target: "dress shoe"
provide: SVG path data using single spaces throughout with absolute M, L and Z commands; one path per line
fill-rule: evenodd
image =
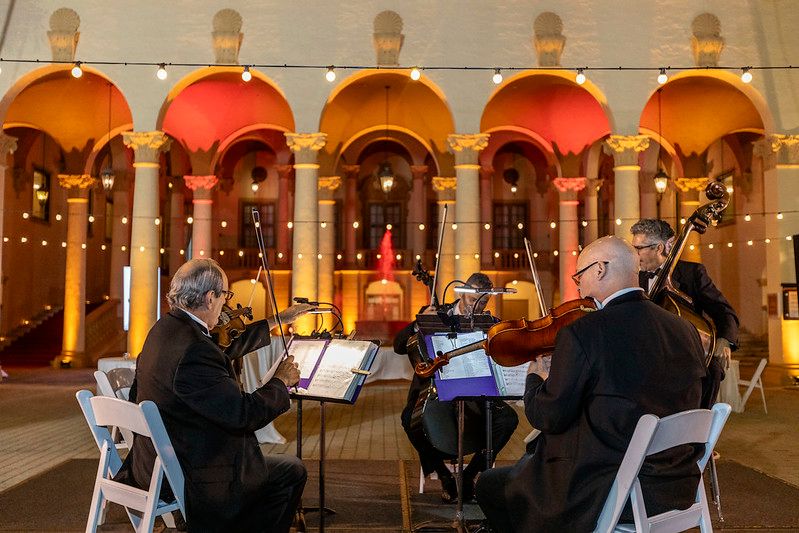
M 458 497 L 457 484 L 456 479 L 451 474 L 446 476 L 440 476 L 442 488 L 441 498 L 444 503 L 451 504 L 456 502 Z

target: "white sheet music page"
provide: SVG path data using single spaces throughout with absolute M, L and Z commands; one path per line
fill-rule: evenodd
M 523 396 L 525 390 L 527 371 L 529 363 L 524 363 L 514 367 L 504 367 L 499 365 L 492 361 L 493 365 L 499 392 L 501 396 Z
M 441 368 L 439 374 L 441 379 L 458 379 L 491 376 L 491 371 L 489 365 L 489 360 L 485 350 L 481 349 L 452 358 L 449 363 Z M 468 333 L 459 333 L 454 343 L 445 335 L 437 335 L 432 337 L 432 342 L 435 352 L 441 351 L 445 353 L 459 347 L 479 341 L 485 338 L 484 332 L 479 331 Z
M 307 394 L 310 396 L 345 399 L 354 379 L 359 375 L 352 372 L 353 368 L 359 368 L 365 356 L 373 344 L 368 341 L 351 341 L 335 339 L 330 342 L 325 352 L 309 386 Z
M 299 365 L 300 379 L 306 379 L 310 378 L 316 364 L 325 347 L 326 341 L 322 340 L 314 340 L 294 339 L 289 347 L 289 354 L 294 356 L 294 361 Z

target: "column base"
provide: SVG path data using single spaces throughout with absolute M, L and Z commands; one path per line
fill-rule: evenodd
M 50 364 L 53 368 L 60 369 L 83 368 L 91 366 L 90 361 L 86 354 L 81 352 L 74 352 L 70 353 L 64 352 L 52 360 Z

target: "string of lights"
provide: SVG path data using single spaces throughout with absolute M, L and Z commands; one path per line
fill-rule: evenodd
M 84 66 L 102 67 L 107 66 L 145 67 L 156 68 L 156 77 L 160 80 L 168 79 L 168 68 L 208 68 L 217 67 L 242 69 L 241 76 L 244 82 L 249 82 L 252 78 L 252 70 L 319 70 L 323 72 L 326 80 L 331 83 L 337 79 L 336 70 L 357 71 L 374 70 L 407 71 L 410 78 L 416 81 L 420 79 L 422 72 L 461 71 L 490 72 L 495 85 L 503 82 L 502 72 L 539 71 L 552 71 L 575 72 L 575 83 L 582 84 L 586 82 L 591 71 L 600 72 L 612 71 L 617 72 L 652 72 L 657 74 L 657 82 L 662 85 L 668 82 L 668 72 L 695 71 L 720 71 L 739 72 L 743 83 L 751 83 L 755 71 L 790 70 L 799 67 L 791 65 L 693 66 L 623 66 L 569 66 L 551 67 L 529 66 L 443 65 L 390 66 L 355 64 L 300 64 L 276 63 L 220 64 L 184 62 L 105 60 L 90 60 L 64 61 L 23 58 L 0 58 L 0 71 L 3 63 L 30 64 L 56 64 L 73 65 L 71 72 L 76 79 L 82 76 Z

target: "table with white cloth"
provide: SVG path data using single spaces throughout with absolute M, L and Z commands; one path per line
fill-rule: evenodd
M 407 355 L 396 354 L 391 346 L 384 346 L 379 348 L 372 366 L 370 375 L 366 378 L 366 383 L 371 383 L 382 380 L 411 380 L 413 375 L 413 370 L 411 366 Z
M 731 360 L 730 367 L 726 370 L 724 379 L 721 383 L 718 398 L 718 402 L 729 404 L 733 412 L 742 412 L 740 391 L 738 385 L 740 375 L 739 360 Z
M 136 370 L 136 359 L 134 358 L 119 356 L 121 357 L 106 357 L 98 359 L 97 366 L 98 369 L 106 373 L 115 368 L 128 368 Z

